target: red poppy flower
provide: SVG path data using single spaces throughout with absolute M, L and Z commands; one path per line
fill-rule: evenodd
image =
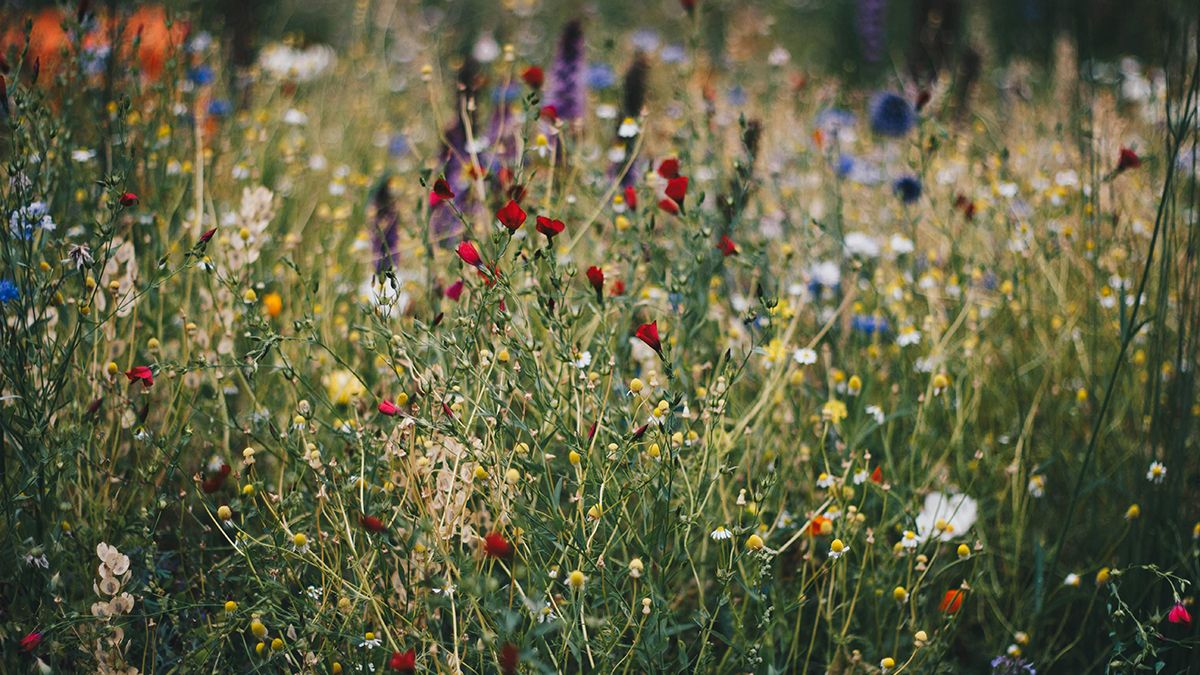
M 202 234 L 199 239 L 199 243 L 204 244 L 209 242 L 215 234 L 218 228 L 211 228 Z
M 637 329 L 635 336 L 661 356 L 662 356 L 662 349 L 656 320 L 654 322 L 643 324 Z
M 818 515 L 813 518 L 809 526 L 809 536 L 821 536 L 823 535 L 826 523 L 831 523 L 830 519 L 826 517 Z
M 435 182 L 432 190 L 430 194 L 430 206 L 436 206 L 442 202 L 452 200 L 455 196 L 447 181 L 443 178 L 439 178 Z
M 373 533 L 380 533 L 385 531 L 386 527 L 382 520 L 379 517 L 371 515 L 364 515 L 360 517 L 360 522 L 365 529 Z
M 679 207 L 677 203 L 672 200 L 667 198 L 664 198 L 659 201 L 658 206 L 664 211 L 673 215 L 678 214 L 679 212 Z
M 152 370 L 147 366 L 137 366 L 124 373 L 131 384 L 139 381 L 143 384 L 144 388 L 148 388 L 152 387 L 154 383 Z
M 1170 623 L 1177 624 L 1190 625 L 1191 621 L 1191 617 L 1186 607 L 1181 603 L 1176 603 L 1169 612 L 1168 619 Z
M 139 199 L 137 194 L 130 192 L 126 192 L 121 195 L 119 199 L 121 205 L 125 207 L 130 207 L 138 204 Z
M 416 658 L 415 649 L 410 649 L 404 652 L 397 651 L 392 654 L 388 661 L 388 666 L 391 670 L 399 672 L 411 672 L 415 671 L 415 662 Z
M 466 263 L 477 268 L 482 265 L 482 260 L 478 251 L 472 242 L 463 240 L 458 246 L 456 251 L 459 257 Z
M 500 532 L 493 532 L 485 535 L 483 549 L 485 554 L 490 557 L 497 558 L 507 558 L 512 552 L 512 546 Z
M 540 118 L 552 124 L 558 121 L 558 117 L 557 108 L 552 105 L 542 106 L 539 114 Z
M 881 467 L 877 465 L 870 475 L 870 480 L 877 484 L 882 483 L 882 474 Z
M 946 592 L 939 604 L 939 610 L 944 613 L 949 614 L 954 614 L 958 612 L 961 607 L 965 595 L 965 591 L 958 589 L 953 589 Z
M 728 236 L 722 236 L 717 245 L 717 247 L 722 253 L 726 257 L 738 254 L 738 251 L 736 245 Z
M 657 172 L 662 178 L 669 179 L 674 178 L 679 175 L 679 163 L 677 159 L 673 158 L 662 160 L 657 168 Z
M 385 399 L 378 404 L 378 411 L 385 416 L 397 416 L 400 412 L 400 408 L 394 403 Z
M 20 639 L 19 644 L 20 649 L 25 652 L 32 652 L 40 645 L 43 639 L 43 634 L 35 631 L 29 633 Z
M 586 271 L 586 275 L 589 282 L 595 291 L 598 300 L 602 299 L 604 283 L 604 273 L 598 266 L 591 266 Z
M 540 89 L 543 85 L 545 77 L 542 68 L 535 65 L 531 65 L 523 70 L 521 74 L 522 79 L 531 89 Z
M 548 240 L 552 240 L 557 235 L 563 232 L 565 228 L 564 223 L 559 220 L 555 220 L 542 216 L 536 216 L 536 230 L 540 233 L 546 236 Z
M 685 176 L 680 176 L 669 179 L 665 191 L 666 196 L 674 201 L 682 207 L 687 191 L 689 179 Z
M 624 191 L 624 200 L 629 209 L 636 210 L 638 203 L 637 193 L 634 187 L 632 185 L 626 187 Z
M 1141 167 L 1141 159 L 1133 149 L 1121 147 L 1118 162 L 1116 169 L 1117 173 L 1130 169 Z
M 626 286 L 622 279 L 616 279 L 612 285 L 610 293 L 614 297 L 623 295 L 625 292 Z
M 510 675 L 517 672 L 519 661 L 519 648 L 515 645 L 511 643 L 505 643 L 501 648 L 498 661 L 502 672 L 506 675 Z
M 444 295 L 452 300 L 457 301 L 459 300 L 465 287 L 465 280 L 459 279 L 444 290 Z
M 515 232 L 525 222 L 527 215 L 515 201 L 510 199 L 496 214 L 496 218 L 511 232 Z

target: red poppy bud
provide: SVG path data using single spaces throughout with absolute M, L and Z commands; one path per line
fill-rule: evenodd
M 444 295 L 454 301 L 459 301 L 465 287 L 465 282 L 461 278 L 448 287 L 444 292 Z
M 882 483 L 882 471 L 880 466 L 876 466 L 872 472 L 870 476 L 870 480 L 877 484 Z
M 410 649 L 404 652 L 397 651 L 392 654 L 388 661 L 388 665 L 389 669 L 399 672 L 411 672 L 415 671 L 415 658 L 416 660 L 415 649 Z
M 471 241 L 464 241 L 458 246 L 456 251 L 459 257 L 467 264 L 479 268 L 482 264 L 482 260 L 478 251 Z
M 1121 147 L 1118 162 L 1116 170 L 1118 173 L 1130 169 L 1141 167 L 1141 159 L 1133 149 Z
M 511 643 L 505 643 L 501 648 L 498 660 L 501 670 L 504 675 L 510 675 L 517 672 L 519 661 L 519 648 L 515 645 Z
M 506 558 L 510 556 L 513 550 L 511 545 L 500 532 L 491 532 L 485 536 L 483 549 L 485 554 L 490 557 L 497 558 Z
M 623 280 L 617 279 L 612 285 L 610 293 L 613 296 L 620 296 L 624 294 L 626 289 L 626 286 Z
M 604 283 L 604 273 L 598 266 L 591 266 L 586 271 L 586 275 L 589 282 L 595 291 L 599 302 L 602 298 Z
M 120 204 L 125 207 L 130 207 L 138 204 L 139 200 L 138 196 L 134 193 L 130 192 L 126 192 L 121 195 L 119 199 Z
M 40 645 L 43 639 L 43 634 L 35 631 L 36 632 L 31 632 L 20 639 L 19 644 L 20 649 L 25 652 L 32 652 Z
M 542 119 L 552 124 L 557 122 L 558 118 L 557 108 L 552 105 L 548 105 L 541 108 L 539 116 Z
M 636 210 L 638 202 L 636 189 L 632 185 L 626 187 L 624 190 L 624 200 L 629 209 Z
M 213 228 L 206 231 L 201 235 L 199 239 L 199 243 L 204 244 L 208 243 L 212 238 L 217 230 L 217 228 Z
M 1170 623 L 1177 624 L 1190 625 L 1191 621 L 1191 617 L 1186 607 L 1181 603 L 1176 603 L 1169 612 L 1168 619 Z
M 959 611 L 963 602 L 965 595 L 965 591 L 958 589 L 953 589 L 945 592 L 943 597 L 939 604 L 939 610 L 944 613 L 949 614 L 953 614 Z
M 380 413 L 386 416 L 395 416 L 399 414 L 400 410 L 396 404 L 388 400 L 384 400 L 379 403 L 378 409 Z
M 676 177 L 679 173 L 679 161 L 673 157 L 662 161 L 658 167 L 657 172 L 662 178 L 669 179 Z
M 669 179 L 665 191 L 666 196 L 674 201 L 682 207 L 687 192 L 688 184 L 688 178 L 684 176 L 681 176 Z
M 678 214 L 679 212 L 679 205 L 671 199 L 664 198 L 659 201 L 658 206 L 664 211 L 673 215 Z
M 725 257 L 736 255 L 738 252 L 736 245 L 728 236 L 722 236 L 718 242 L 717 247 Z
M 543 86 L 544 80 L 544 73 L 542 69 L 535 64 L 524 69 L 521 74 L 522 79 L 526 85 L 533 89 L 539 89 Z
M 654 322 L 643 324 L 637 329 L 635 336 L 662 357 L 662 349 L 656 320 Z
M 124 373 L 130 383 L 141 382 L 144 388 L 148 388 L 152 387 L 154 383 L 152 370 L 147 366 L 137 366 Z
M 554 220 L 541 216 L 537 216 L 536 221 L 536 230 L 546 236 L 548 240 L 552 240 L 557 235 L 563 232 L 565 228 L 564 222 L 558 220 Z
M 511 232 L 515 232 L 525 222 L 527 215 L 515 201 L 510 199 L 496 214 L 496 218 Z
M 455 196 L 447 181 L 443 178 L 439 178 L 435 182 L 432 190 L 430 194 L 430 206 L 436 206 L 442 202 L 452 200 Z
M 379 517 L 371 515 L 364 515 L 360 517 L 360 522 L 365 529 L 373 533 L 380 533 L 385 531 L 386 527 L 382 520 Z

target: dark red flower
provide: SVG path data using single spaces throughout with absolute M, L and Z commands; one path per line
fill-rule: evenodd
M 469 241 L 464 240 L 458 246 L 456 251 L 459 257 L 466 263 L 477 268 L 482 265 L 482 260 L 478 251 L 474 245 Z
M 543 85 L 545 77 L 543 69 L 535 65 L 531 65 L 522 71 L 521 76 L 526 85 L 533 89 L 540 89 Z
M 876 466 L 872 472 L 870 476 L 871 481 L 877 484 L 882 483 L 883 474 L 880 466 Z
M 512 546 L 500 532 L 491 532 L 485 536 L 483 549 L 485 554 L 490 557 L 497 558 L 506 558 L 512 554 Z
M 125 192 L 119 197 L 120 204 L 125 207 L 130 207 L 138 204 L 139 198 L 137 194 L 130 192 Z
M 631 438 L 633 441 L 637 441 L 641 439 L 644 435 L 648 429 L 649 425 L 648 424 L 644 424 L 632 431 Z
M 216 232 L 218 228 L 213 228 L 206 231 L 201 235 L 199 239 L 199 243 L 204 244 L 208 243 L 212 239 Z
M 630 210 L 636 210 L 638 203 L 637 193 L 633 185 L 625 187 L 624 192 L 624 201 Z
M 400 412 L 400 408 L 394 403 L 385 399 L 378 404 L 378 411 L 385 416 L 397 416 Z
M 681 207 L 682 207 L 688 188 L 688 178 L 685 176 L 680 176 L 669 179 L 665 191 L 666 196 L 674 201 Z
M 444 290 L 444 295 L 452 300 L 457 301 L 459 300 L 465 287 L 465 280 L 459 279 Z
M 736 245 L 728 236 L 723 235 L 718 242 L 717 247 L 722 253 L 726 257 L 738 254 L 738 251 Z
M 622 279 L 617 279 L 612 283 L 610 294 L 615 297 L 616 296 L 620 296 L 624 294 L 626 289 L 626 286 Z
M 388 661 L 388 665 L 389 669 L 399 672 L 411 672 L 415 671 L 415 664 L 416 658 L 415 649 L 411 648 L 404 652 L 397 651 L 392 654 Z
M 496 214 L 496 218 L 511 232 L 515 232 L 525 222 L 527 215 L 515 200 L 510 199 Z
M 669 179 L 674 178 L 679 175 L 679 168 L 680 168 L 678 160 L 674 158 L 670 158 L 662 161 L 657 168 L 657 172 L 662 178 Z
M 539 114 L 540 118 L 552 124 L 558 121 L 558 117 L 557 108 L 551 104 L 546 106 L 542 107 Z
M 136 366 L 124 374 L 132 384 L 139 381 L 143 384 L 144 388 L 148 388 L 152 387 L 154 383 L 152 370 L 147 366 Z
M 519 661 L 519 648 L 515 645 L 511 643 L 505 643 L 501 648 L 498 659 L 501 670 L 504 675 L 510 675 L 517 672 Z
M 671 199 L 664 198 L 659 201 L 658 206 L 664 211 L 673 215 L 679 213 L 679 205 Z
M 953 614 L 959 611 L 965 597 L 965 591 L 958 589 L 953 589 L 945 592 L 943 597 L 939 604 L 939 610 L 944 613 L 949 614 Z
M 37 649 L 43 640 L 43 634 L 35 631 L 29 633 L 20 639 L 19 644 L 21 650 L 25 652 L 31 652 Z
M 1191 621 L 1191 616 L 1186 607 L 1181 603 L 1177 602 L 1169 612 L 1168 617 L 1169 622 L 1175 624 L 1190 625 Z
M 432 190 L 430 194 L 430 206 L 436 206 L 442 202 L 454 199 L 455 195 L 448 183 L 444 178 L 438 178 L 435 182 Z
M 916 100 L 915 108 L 919 113 L 930 102 L 932 95 L 928 89 L 921 89 Z
M 552 240 L 557 235 L 563 232 L 565 228 L 564 223 L 559 220 L 555 220 L 542 216 L 536 216 L 536 230 L 540 233 L 546 236 L 548 240 Z
M 1116 172 L 1122 172 L 1129 169 L 1137 168 L 1141 166 L 1141 159 L 1133 149 L 1122 147 L 1119 153 L 1119 157 Z
M 637 329 L 635 336 L 661 356 L 662 356 L 662 349 L 656 320 L 654 322 L 643 324 Z
M 694 13 L 698 0 L 680 0 L 680 3 L 683 9 L 690 15 Z
M 589 282 L 595 291 L 598 301 L 602 299 L 604 284 L 604 273 L 598 266 L 591 266 L 586 271 L 586 275 Z
M 386 527 L 382 520 L 379 517 L 371 515 L 364 515 L 360 517 L 360 522 L 365 529 L 373 533 L 380 533 L 385 531 Z
M 211 494 L 217 492 L 224 484 L 228 476 L 231 472 L 231 468 L 228 464 L 222 463 L 218 471 L 211 474 L 202 481 L 202 490 L 207 494 Z

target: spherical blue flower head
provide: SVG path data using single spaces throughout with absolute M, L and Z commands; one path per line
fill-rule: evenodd
M 200 65 L 189 70 L 188 75 L 189 80 L 194 84 L 200 86 L 206 85 L 212 83 L 215 78 L 212 68 L 206 65 Z
M 855 160 L 853 156 L 846 154 L 841 154 L 837 159 L 835 170 L 836 175 L 840 178 L 846 178 L 851 174 L 855 167 Z
M 18 288 L 13 281 L 6 279 L 0 279 L 0 303 L 8 303 L 16 300 L 21 296 Z
M 909 175 L 897 179 L 893 184 L 893 191 L 901 200 L 904 204 L 911 204 L 916 202 L 920 197 L 922 193 L 922 184 L 916 176 Z
M 595 63 L 588 66 L 586 73 L 586 80 L 588 87 L 594 90 L 601 90 L 610 88 L 616 83 L 616 76 L 613 70 L 609 65 L 601 63 Z
M 887 320 L 882 317 L 867 315 L 856 315 L 852 318 L 851 325 L 852 331 L 863 333 L 868 336 L 878 333 L 882 334 L 887 332 L 889 327 Z
M 880 92 L 873 97 L 869 109 L 870 122 L 872 130 L 879 135 L 891 137 L 900 137 L 905 135 L 914 128 L 917 122 L 917 114 L 911 103 L 901 96 L 891 92 Z
M 231 104 L 228 100 L 222 99 L 213 99 L 208 106 L 208 114 L 214 117 L 225 117 L 231 114 L 233 109 Z

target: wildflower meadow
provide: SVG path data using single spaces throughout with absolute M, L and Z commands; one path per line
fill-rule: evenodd
M 3 4 L 0 15 L 0 419 L 0 673 L 661 673 L 999 674 L 1200 672 L 1197 584 L 1200 579 L 1200 156 L 1200 12 L 1188 3 L 1148 2 L 1143 52 L 1097 36 L 1085 10 L 1035 58 L 1005 48 L 1023 35 L 986 9 L 1007 3 L 681 0 L 556 3 L 532 0 Z

